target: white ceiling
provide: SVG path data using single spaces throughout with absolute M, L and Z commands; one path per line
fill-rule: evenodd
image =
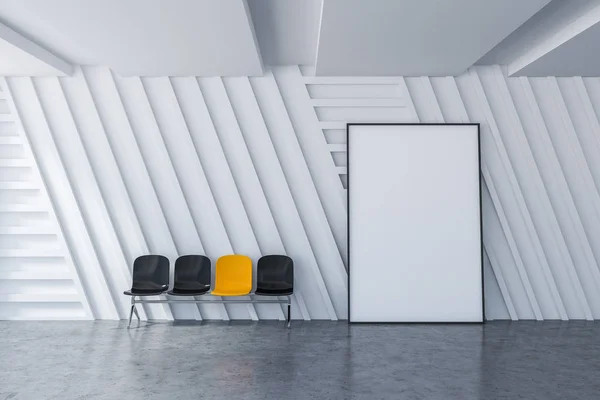
M 600 22 L 596 24 L 563 43 L 552 48 L 552 50 L 533 60 L 523 65 L 510 70 L 512 75 L 523 76 L 600 76 Z
M 502 64 L 507 65 L 508 72 L 512 75 L 545 76 L 600 76 L 600 28 L 598 24 L 600 20 L 600 0 L 575 0 L 569 1 L 555 0 L 529 20 L 481 59 L 477 64 Z
M 316 75 L 452 75 L 461 73 L 548 3 L 550 0 L 511 0 L 493 1 L 471 0 L 376 0 L 372 1 L 356 0 L 325 0 L 324 4 L 316 67 Z
M 75 65 L 107 65 L 121 75 L 160 76 L 254 76 L 263 74 L 263 66 L 293 64 L 307 65 L 317 75 L 372 75 L 439 76 L 460 74 L 474 64 L 503 64 L 510 75 L 600 76 L 600 0 L 243 0 L 1 0 L 0 5 L 0 75 L 68 75 Z
M 2 0 L 0 4 L 0 21 L 69 62 L 82 65 L 105 64 L 125 75 L 262 75 L 262 65 L 246 2 L 242 0 L 101 0 Z

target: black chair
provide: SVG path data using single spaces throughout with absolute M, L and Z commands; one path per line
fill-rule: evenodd
M 169 281 L 169 261 L 166 257 L 159 255 L 145 255 L 139 257 L 134 261 L 133 270 L 133 279 L 132 288 L 124 293 L 125 295 L 132 296 L 131 307 L 128 326 L 130 325 L 133 313 L 140 319 L 139 315 L 135 307 L 135 296 L 153 296 L 162 294 L 168 289 Z
M 257 284 L 255 294 L 263 296 L 291 296 L 293 293 L 294 278 L 293 269 L 293 261 L 290 257 L 283 255 L 267 255 L 260 258 L 257 265 Z M 287 322 L 289 327 L 291 316 L 291 305 L 288 301 L 288 307 Z
M 175 296 L 197 296 L 205 294 L 210 291 L 211 281 L 211 262 L 208 257 L 200 255 L 185 255 L 180 257 L 175 261 L 174 278 L 174 286 L 167 294 Z

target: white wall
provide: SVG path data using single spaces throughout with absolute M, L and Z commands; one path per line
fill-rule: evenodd
M 0 319 L 89 319 L 92 315 L 71 256 L 67 251 L 62 229 L 58 222 L 27 138 L 18 119 L 13 102 L 4 80 L 0 78 Z
M 8 194 L 20 185 L 34 186 L 38 167 L 54 208 L 44 200 L 44 186 L 37 186 L 47 214 L 47 229 L 56 235 L 58 257 L 22 264 L 37 248 L 27 245 L 31 253 L 8 249 L 0 266 L 0 318 L 125 318 L 129 301 L 120 293 L 130 285 L 130 267 L 135 256 L 150 252 L 166 254 L 173 262 L 178 254 L 205 253 L 213 259 L 229 252 L 246 253 L 256 260 L 263 253 L 288 253 L 297 263 L 297 288 L 293 316 L 304 319 L 347 319 L 345 172 L 345 121 L 481 122 L 486 299 L 486 317 L 493 319 L 600 319 L 600 241 L 600 197 L 597 188 L 600 183 L 600 78 L 506 78 L 499 67 L 480 67 L 456 78 L 314 78 L 293 67 L 277 67 L 262 78 L 123 78 L 102 67 L 86 68 L 66 78 L 8 78 L 0 84 L 10 106 L 0 118 L 10 122 L 18 139 L 0 139 L 4 149 L 13 140 L 29 140 L 34 156 L 28 173 L 15 177 L 21 182 L 2 186 L 3 230 L 7 247 L 14 239 L 29 224 L 33 216 L 18 210 L 22 201 Z M 144 318 L 284 318 L 279 306 L 151 306 L 145 307 Z M 69 285 L 53 277 L 56 258 L 69 276 Z M 20 157 L 9 153 L 7 165 Z

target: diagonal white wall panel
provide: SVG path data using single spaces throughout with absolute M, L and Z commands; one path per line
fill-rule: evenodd
M 114 302 L 104 274 L 96 251 L 87 228 L 83 220 L 82 215 L 51 134 L 47 121 L 31 79 L 27 78 L 11 78 L 8 82 L 7 89 L 15 104 L 17 111 L 29 140 L 42 176 L 48 189 L 50 197 L 55 207 L 56 215 L 65 233 L 65 239 L 73 255 L 73 259 L 78 267 L 87 298 L 95 318 L 102 319 L 109 319 L 120 318 L 119 309 Z
M 314 113 L 307 105 L 311 100 L 305 86 L 296 84 L 302 78 L 299 68 L 292 67 L 277 69 L 274 74 L 281 92 L 303 153 L 316 188 L 329 225 L 329 229 L 332 233 L 340 254 L 344 262 L 344 266 L 347 266 L 347 255 L 346 218 L 345 200 L 339 197 L 326 195 L 328 192 L 324 189 L 335 185 L 340 181 L 334 169 L 335 164 L 329 153 L 324 135 L 314 135 L 314 132 L 319 130 L 319 121 Z M 343 280 L 345 274 L 343 266 L 337 265 Z M 329 247 L 332 243 L 329 238 Z
M 269 71 L 264 80 L 255 80 L 254 88 L 264 118 L 274 146 L 286 178 L 314 258 L 316 259 L 318 269 L 313 270 L 315 274 L 320 274 L 316 277 L 322 299 L 326 306 L 325 310 L 329 315 L 331 319 L 347 318 L 347 281 L 340 282 L 338 266 L 342 263 L 335 246 L 324 246 L 323 240 L 327 240 L 327 234 L 331 235 L 331 230 L 327 233 L 322 229 L 328 224 L 324 217 L 323 210 L 313 183 L 280 91 L 274 78 Z M 326 264 L 332 251 L 336 251 L 338 258 L 334 265 Z M 313 317 L 317 319 L 323 317 Z
M 306 103 L 309 99 L 301 88 L 294 84 L 301 76 L 298 69 L 294 67 L 280 69 L 274 72 L 277 84 L 297 139 L 298 156 L 303 156 L 302 164 L 306 163 L 308 168 L 298 168 L 299 171 L 308 170 L 309 174 L 302 174 L 304 179 L 300 212 L 303 216 L 307 231 L 313 239 L 313 248 L 322 268 L 321 271 L 332 295 L 337 314 L 345 316 L 347 312 L 347 301 L 341 301 L 341 296 L 348 291 L 346 268 L 343 263 L 347 253 L 347 246 L 340 233 L 346 231 L 338 225 L 343 221 L 342 207 L 334 207 L 339 202 L 339 198 L 324 190 L 318 191 L 317 187 L 332 187 L 334 175 L 330 172 L 326 174 L 317 172 L 332 165 L 324 163 L 325 159 L 324 142 L 312 140 L 310 133 L 315 131 L 317 125 L 305 125 L 301 121 L 311 122 L 309 116 L 298 111 L 301 107 L 307 108 Z M 329 178 L 325 185 L 320 176 Z M 329 210 L 329 222 L 326 210 Z M 336 245 L 339 246 L 336 252 Z
M 174 92 L 180 108 L 180 112 L 185 121 L 187 131 L 191 142 L 187 142 L 189 151 L 194 149 L 197 161 L 188 163 L 186 175 L 190 175 L 190 184 L 196 187 L 206 198 L 203 209 L 202 223 L 198 224 L 199 229 L 208 229 L 207 235 L 203 235 L 207 244 L 207 254 L 213 261 L 221 255 L 233 253 L 239 251 L 237 246 L 243 246 L 242 242 L 246 234 L 252 234 L 251 230 L 223 152 L 205 102 L 197 82 L 196 78 L 172 78 Z M 183 125 L 171 132 L 171 136 L 179 132 L 183 133 Z M 235 307 L 239 310 L 241 306 L 229 306 L 228 309 Z M 190 174 L 191 171 L 199 171 L 195 174 Z M 248 315 L 248 311 L 243 311 L 243 306 L 241 311 Z M 180 142 L 186 143 L 183 137 Z M 174 102 L 173 107 L 178 105 Z M 191 153 L 188 157 L 193 158 Z
M 168 78 L 144 79 L 144 86 L 162 135 L 167 151 L 167 155 L 173 166 L 178 184 L 190 213 L 188 217 L 187 235 L 195 238 L 195 230 L 201 243 L 188 243 L 185 252 L 189 253 L 198 252 L 201 247 L 207 255 L 214 255 L 214 252 L 207 252 L 205 243 L 213 235 L 220 237 L 222 225 L 212 197 L 202 193 L 211 193 L 207 183 L 203 180 L 204 174 L 198 162 L 198 158 L 195 151 L 172 88 Z M 222 306 L 220 312 L 228 318 L 235 312 L 247 315 L 242 306 Z M 175 218 L 175 226 L 171 225 L 173 230 L 180 231 L 185 225 L 177 226 L 180 218 Z M 228 245 L 225 252 L 230 252 Z M 202 309 L 208 306 L 200 305 Z M 203 315 L 207 312 L 203 310 Z
M 54 206 L 50 199 L 39 168 L 20 120 L 6 80 L 0 79 L 0 86 L 0 183 L 0 319 L 20 320 L 25 319 L 91 319 L 95 317 L 81 282 L 80 276 L 64 236 L 63 229 L 58 222 Z
M 259 171 L 259 166 L 270 144 L 265 143 L 266 148 L 255 145 L 255 138 L 264 140 L 268 134 L 248 78 L 242 77 L 238 78 L 224 78 L 224 84 L 249 154 L 259 182 L 256 182 L 262 189 L 252 191 L 256 197 L 254 203 L 252 197 L 243 202 L 248 205 L 259 203 L 261 207 L 246 206 L 253 222 L 254 231 L 262 254 L 284 254 L 286 251 L 279 232 L 268 196 L 268 191 Z M 303 294 L 299 290 L 295 297 L 299 302 L 303 303 Z M 265 203 L 259 193 L 264 192 Z M 305 303 L 301 307 L 305 310 Z
M 525 133 L 512 99 L 506 80 L 499 67 L 483 70 L 480 75 L 486 90 L 486 96 L 493 107 L 497 123 L 500 128 L 506 148 L 522 192 L 533 223 L 540 238 L 543 250 L 547 257 L 551 272 L 555 279 L 558 290 L 566 308 L 570 318 L 587 319 L 593 319 L 592 312 L 584 294 L 580 277 L 581 271 L 568 247 L 549 198 L 539 171 L 529 147 Z
M 168 241 L 164 242 L 165 250 L 163 254 L 170 258 L 173 264 L 177 254 L 187 254 L 190 250 L 195 248 L 203 252 L 195 227 L 168 154 L 140 78 L 123 79 L 115 75 L 115 84 L 121 99 L 136 142 L 148 172 L 150 181 L 156 191 L 158 204 L 165 219 L 164 236 Z M 198 308 L 194 305 L 184 305 L 179 304 L 173 305 L 174 317 L 200 319 Z M 174 275 L 171 269 L 171 277 Z
M 263 254 L 284 253 L 295 260 L 297 290 L 292 303 L 293 319 L 347 319 L 346 228 L 346 121 L 381 122 L 481 122 L 482 131 L 482 186 L 486 315 L 488 319 L 600 319 L 600 243 L 594 239 L 600 235 L 600 81 L 596 78 L 507 78 L 501 67 L 477 67 L 458 77 L 313 77 L 308 70 L 294 66 L 274 68 L 261 77 L 210 78 L 120 77 L 104 67 L 90 67 L 63 78 L 8 78 L 0 86 L 0 251 L 0 319 L 125 318 L 128 300 L 120 294 L 130 283 L 131 264 L 138 255 L 152 253 L 166 254 L 173 263 L 179 254 L 206 254 L 213 260 L 227 253 L 244 253 L 256 260 Z M 283 319 L 285 310 L 276 305 L 151 305 L 144 305 L 143 319 Z
M 523 78 L 508 80 L 509 87 L 533 156 L 545 186 L 545 187 L 553 190 L 546 190 L 567 247 L 580 276 L 581 284 L 589 289 L 585 291 L 588 296 L 597 297 L 597 289 L 590 290 L 588 285 L 598 281 L 595 277 L 599 272 L 591 244 L 586 234 L 564 172 L 557 157 L 556 151 L 550 138 L 547 127 L 533 92 L 530 80 Z M 597 298 L 589 303 L 596 318 L 597 316 Z
M 86 68 L 83 73 L 88 86 L 109 143 L 133 206 L 138 222 L 147 242 L 149 253 L 157 253 L 172 257 L 173 251 L 172 239 L 167 229 L 163 229 L 166 223 L 154 191 L 153 187 L 122 102 L 111 73 L 108 69 L 100 68 Z M 173 318 L 175 307 L 165 306 L 164 310 L 169 318 Z M 135 253 L 135 257 L 140 255 Z
M 87 156 L 104 200 L 116 234 L 130 271 L 135 257 L 140 254 L 147 254 L 149 250 L 132 205 L 103 126 L 81 69 L 77 69 L 74 74 L 77 79 L 60 80 L 61 86 L 76 125 Z M 147 319 L 167 319 L 171 313 L 165 313 L 165 306 L 155 305 L 144 305 L 143 309 L 148 313 Z M 146 318 L 143 311 L 141 318 Z
M 549 270 L 548 262 L 541 246 L 540 241 L 521 192 L 494 117 L 485 96 L 479 75 L 471 69 L 467 77 L 459 82 L 459 88 L 469 115 L 473 119 L 487 119 L 487 124 L 482 127 L 482 160 L 484 175 L 487 181 L 493 181 L 498 199 L 496 203 L 505 211 L 503 228 L 506 234 L 511 236 L 523 262 L 523 266 L 529 278 L 535 296 L 541 309 L 542 314 L 554 319 L 566 317 L 562 300 L 557 290 L 555 281 Z M 489 171 L 490 178 L 486 178 L 486 170 Z M 512 214 L 506 210 L 515 210 Z
M 47 121 L 49 130 L 55 143 L 74 195 L 78 203 L 91 240 L 96 250 L 102 273 L 105 277 L 108 288 L 111 292 L 111 298 L 118 310 L 120 317 L 126 317 L 129 310 L 129 300 L 122 295 L 122 291 L 128 289 L 128 284 L 130 272 L 119 245 L 116 235 L 100 193 L 76 127 L 57 78 L 34 78 L 33 83 L 36 93 Z

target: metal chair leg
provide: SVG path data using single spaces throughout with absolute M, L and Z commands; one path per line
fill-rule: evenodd
M 135 310 L 136 314 L 137 316 L 137 311 L 135 308 L 135 296 L 132 296 L 131 303 L 131 307 L 128 324 L 128 328 L 130 328 L 132 317 Z M 138 318 L 139 320 L 139 317 Z
M 290 328 L 291 326 L 291 297 L 288 297 L 288 303 L 287 320 L 287 327 Z
M 134 309 L 134 313 L 138 320 L 139 322 L 141 319 L 138 312 L 136 307 L 134 305 L 133 311 Z
M 129 314 L 128 328 L 130 328 L 132 317 L 135 306 L 133 304 L 131 307 L 130 316 Z

